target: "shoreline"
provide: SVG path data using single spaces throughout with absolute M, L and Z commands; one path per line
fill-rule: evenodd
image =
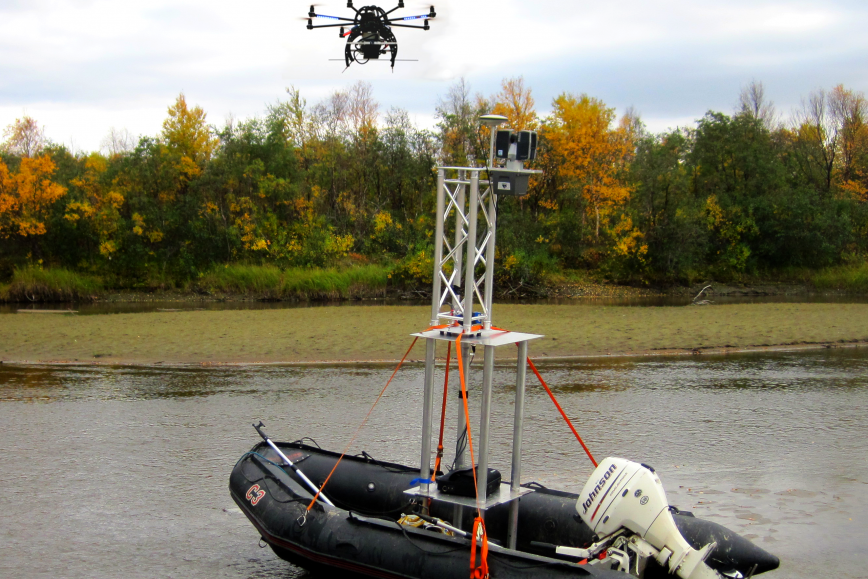
M 514 300 L 539 299 L 619 299 L 667 297 L 693 298 L 704 285 L 712 284 L 713 288 L 704 296 L 711 299 L 727 297 L 814 296 L 865 296 L 866 292 L 827 288 L 821 289 L 804 282 L 761 280 L 741 282 L 719 282 L 707 281 L 690 285 L 675 284 L 667 285 L 634 285 L 587 279 L 580 281 L 565 281 L 529 287 L 527 293 L 499 295 L 499 299 Z M 88 304 L 143 304 L 155 302 L 194 303 L 290 303 L 295 304 L 384 302 L 393 303 L 412 303 L 431 300 L 427 291 L 391 287 L 370 292 L 370 295 L 338 295 L 314 298 L 276 297 L 271 293 L 252 290 L 233 292 L 204 292 L 187 289 L 119 289 L 104 290 L 80 303 Z M 69 300 L 50 300 L 20 301 L 5 299 L 0 291 L 0 304 L 9 307 L 39 304 L 47 306 L 76 303 Z
M 212 361 L 204 362 L 145 362 L 116 360 L 112 361 L 26 360 L 0 360 L 0 366 L 14 366 L 111 367 L 170 368 L 212 368 L 227 367 L 232 368 L 282 366 L 294 367 L 382 366 L 389 366 L 399 363 L 400 359 L 321 360 L 301 361 L 249 361 L 227 362 Z M 757 353 L 780 353 L 804 351 L 817 351 L 825 349 L 853 349 L 868 348 L 868 339 L 841 343 L 829 342 L 759 346 L 750 346 L 743 348 L 718 348 L 712 347 L 699 351 L 684 349 L 665 349 L 642 352 L 626 352 L 620 353 L 530 357 L 537 365 L 583 360 L 664 358 L 690 356 L 721 356 Z M 505 357 L 495 361 L 495 366 L 506 367 L 516 360 Z M 405 360 L 404 365 L 424 366 L 424 359 L 413 359 Z M 445 358 L 438 356 L 436 360 L 437 367 L 445 363 Z

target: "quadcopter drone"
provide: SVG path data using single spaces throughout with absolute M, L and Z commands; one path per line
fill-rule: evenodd
M 351 18 L 317 14 L 311 4 L 307 20 L 307 29 L 331 27 L 340 27 L 340 38 L 347 38 L 344 60 L 348 68 L 351 63 L 365 64 L 371 60 L 379 60 L 381 55 L 390 55 L 391 66 L 394 71 L 398 48 L 397 41 L 391 29 L 393 27 L 403 27 L 430 30 L 428 20 L 437 17 L 433 6 L 431 6 L 428 14 L 390 18 L 390 14 L 404 7 L 404 0 L 399 0 L 398 6 L 388 11 L 373 5 L 355 9 L 352 0 L 348 0 L 347 7 L 355 11 L 355 16 Z M 342 21 L 334 24 L 314 25 L 312 18 L 321 18 Z M 414 25 L 401 22 L 424 20 L 424 25 Z M 346 33 L 345 26 L 352 26 Z

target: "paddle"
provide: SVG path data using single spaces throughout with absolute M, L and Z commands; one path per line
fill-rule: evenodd
M 305 484 L 327 504 L 333 506 L 335 506 L 309 478 L 296 466 L 288 458 L 272 441 L 263 431 L 264 424 L 260 421 L 258 425 L 254 424 L 253 426 L 266 443 L 280 456 L 287 466 L 291 468 Z

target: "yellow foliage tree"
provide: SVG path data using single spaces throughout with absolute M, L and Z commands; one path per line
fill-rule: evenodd
M 517 131 L 528 130 L 536 130 L 539 124 L 535 108 L 535 102 L 533 98 L 531 89 L 525 85 L 524 78 L 520 76 L 515 78 L 503 79 L 501 85 L 501 91 L 494 96 L 494 106 L 491 114 L 503 115 L 509 119 L 509 127 Z
M 31 237 L 46 234 L 45 222 L 50 206 L 67 193 L 68 189 L 50 180 L 56 168 L 49 156 L 45 155 L 39 157 L 23 158 L 17 172 L 10 172 L 6 164 L 0 161 L 0 238 L 23 237 Z
M 64 217 L 67 221 L 76 224 L 82 221 L 89 222 L 93 227 L 98 237 L 100 254 L 109 258 L 118 250 L 118 243 L 115 238 L 121 223 L 120 210 L 124 203 L 124 196 L 113 188 L 106 188 L 101 179 L 108 167 L 108 163 L 105 157 L 97 153 L 92 153 L 85 162 L 85 170 L 82 176 L 71 181 L 72 185 L 80 189 L 84 195 L 82 200 L 68 203 Z
M 189 179 L 197 176 L 206 162 L 210 159 L 217 146 L 217 141 L 210 128 L 206 123 L 206 114 L 200 106 L 189 108 L 186 102 L 185 95 L 181 93 L 174 104 L 168 108 L 168 117 L 163 123 L 162 139 L 170 149 L 181 156 L 177 169 Z
M 629 119 L 625 118 L 614 128 L 615 112 L 601 101 L 583 94 L 579 98 L 565 92 L 553 101 L 554 111 L 542 129 L 556 162 L 555 166 L 564 192 L 579 191 L 586 203 L 586 212 L 595 219 L 595 236 L 599 238 L 600 228 L 615 209 L 624 205 L 629 198 L 630 188 L 624 183 L 621 174 L 629 158 L 633 145 Z

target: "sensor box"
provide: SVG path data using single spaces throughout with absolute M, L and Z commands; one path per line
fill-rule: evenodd
M 495 194 L 500 195 L 523 196 L 527 194 L 529 178 L 533 171 L 519 171 L 503 169 L 497 169 L 491 168 L 489 172 L 490 185 Z

